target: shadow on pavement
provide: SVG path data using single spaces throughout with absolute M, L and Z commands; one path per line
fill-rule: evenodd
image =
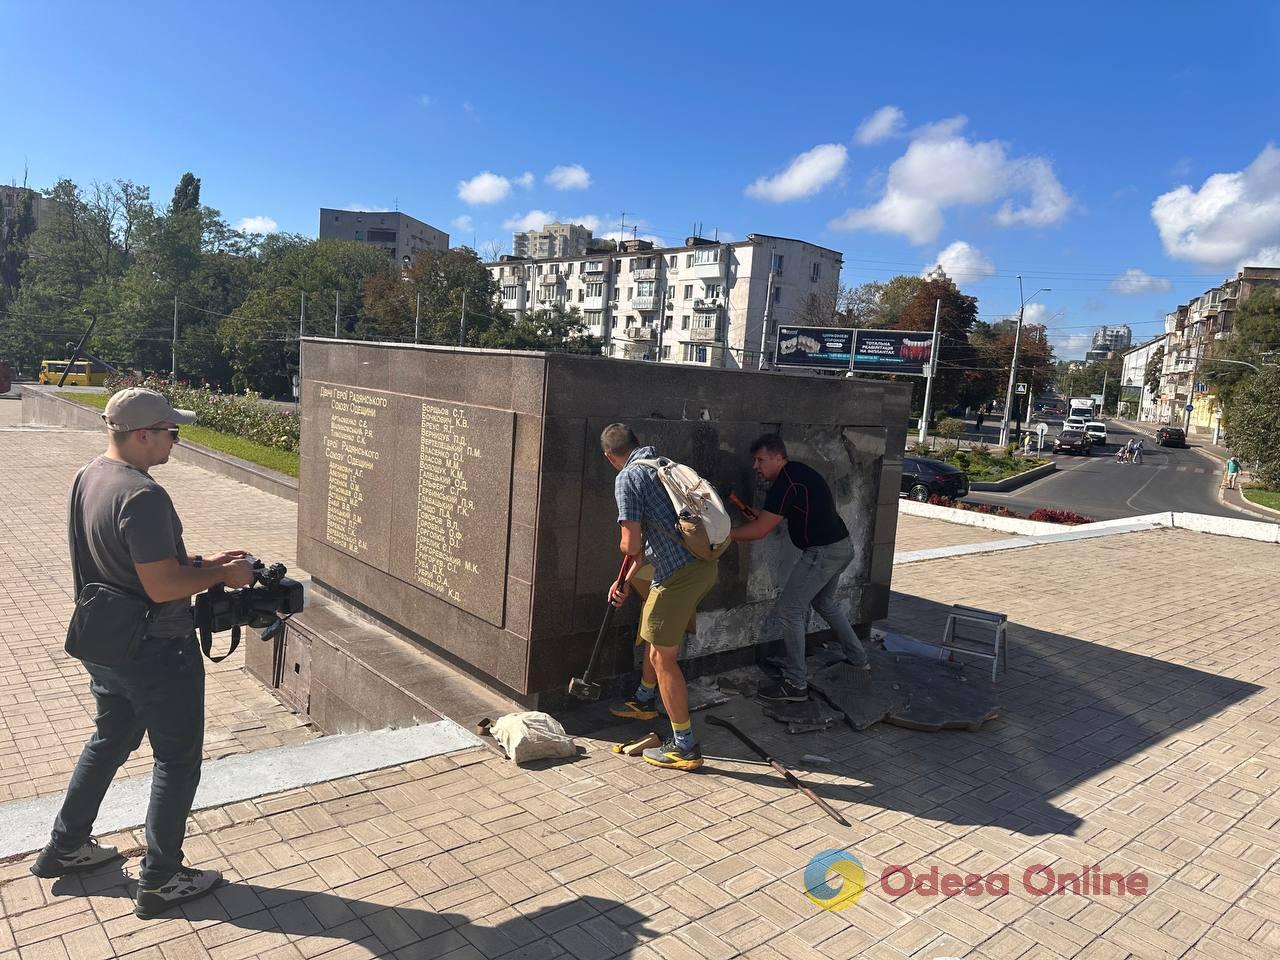
M 347 944 L 363 946 L 371 957 L 403 949 L 396 956 L 430 958 L 466 948 L 492 958 L 523 948 L 519 956 L 556 957 L 565 949 L 578 956 L 630 956 L 642 943 L 659 935 L 642 924 L 648 918 L 621 902 L 593 896 L 566 896 L 564 900 L 524 912 L 518 904 L 513 908 L 478 881 L 471 882 L 484 889 L 473 891 L 440 883 L 434 891 L 461 890 L 459 903 L 491 897 L 493 913 L 511 914 L 492 924 L 478 923 L 461 914 L 429 909 L 417 890 L 412 903 L 395 906 L 306 889 L 268 886 L 240 881 L 225 884 L 211 894 L 176 908 L 161 918 L 145 921 L 128 916 L 124 921 L 116 920 L 115 940 L 182 918 L 198 929 L 225 924 L 251 933 L 281 933 L 292 940 L 303 937 L 334 941 L 332 945 L 308 944 L 307 957 Z M 134 881 L 118 865 L 76 878 L 62 878 L 51 888 L 54 895 L 133 899 Z M 214 939 L 218 945 L 241 939 L 219 933 Z M 264 943 L 258 955 L 280 945 Z
M 1089 641 L 1009 622 L 1008 672 L 995 684 L 1001 715 L 978 731 L 920 732 L 879 724 L 859 734 L 841 723 L 826 732 L 790 736 L 782 725 L 764 717 L 759 704 L 737 696 L 710 711 L 730 719 L 853 822 L 869 815 L 845 808 L 852 803 L 958 825 L 992 825 L 1027 836 L 1076 834 L 1093 802 L 1072 799 L 1073 788 L 1123 764 L 1152 745 L 1171 739 L 1260 690 L 1258 686 Z M 887 624 L 895 631 L 933 642 L 942 636 L 950 606 L 894 591 Z M 570 734 L 623 741 L 653 730 L 665 737 L 670 733 L 666 721 L 617 721 L 602 703 L 561 716 Z M 706 712 L 692 714 L 704 754 L 747 762 L 758 759 L 730 735 L 700 720 Z M 709 759 L 697 775 L 712 775 L 790 793 L 795 791 L 769 768 L 736 769 Z M 830 765 L 806 766 L 800 758 L 807 753 L 831 757 Z M 814 809 L 811 822 L 838 828 Z M 691 774 L 654 770 L 655 778 Z

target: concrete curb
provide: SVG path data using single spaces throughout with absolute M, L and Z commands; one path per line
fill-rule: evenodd
M 296 503 L 298 499 L 298 479 L 183 439 L 173 450 L 172 459 L 197 466 Z M 25 385 L 22 398 L 22 419 L 24 423 L 73 427 L 101 433 L 103 425 L 98 411 L 52 392 L 48 389 Z
M 993 492 L 1005 492 L 1017 489 L 1049 475 L 1057 470 L 1056 462 L 1050 462 L 1004 479 L 992 482 L 970 482 L 970 491 Z
M 1165 527 L 1271 543 L 1280 544 L 1280 524 L 1183 512 L 1162 512 L 1074 526 L 1064 529 L 1092 536 L 1110 535 Z M 899 501 L 900 513 L 982 528 L 1022 534 L 1027 541 L 1015 544 L 1023 546 L 1080 538 L 1055 536 L 1064 530 L 1063 525 L 995 516 L 906 500 Z M 961 545 L 970 553 L 986 551 L 977 548 L 1010 549 L 1014 541 L 993 541 L 987 544 Z M 916 556 L 934 551 L 915 551 L 894 556 L 896 565 L 899 556 L 915 557 L 911 562 L 935 557 Z M 936 548 L 942 551 L 948 551 L 956 548 Z
M 258 751 L 204 763 L 193 810 L 208 809 L 302 787 L 482 746 L 482 741 L 451 720 L 398 729 L 324 737 L 301 744 Z M 48 841 L 50 829 L 63 800 L 62 793 L 0 804 L 0 859 L 40 849 Z M 151 788 L 151 775 L 117 780 L 109 789 L 95 821 L 95 833 L 102 835 L 141 826 Z

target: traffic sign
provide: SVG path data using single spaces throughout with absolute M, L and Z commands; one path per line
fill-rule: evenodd
M 1207 383 L 1201 382 L 1196 384 L 1196 393 L 1204 393 L 1208 392 L 1208 387 Z
M 1036 423 L 1035 428 L 1034 428 L 1036 432 L 1042 439 L 1048 430 L 1047 424 L 1042 421 Z
M 1027 384 L 1019 382 L 1015 386 L 1015 394 L 1020 395 L 1025 395 L 1027 392 Z
M 1189 403 L 1184 408 L 1187 413 L 1193 412 L 1194 408 L 1193 404 Z

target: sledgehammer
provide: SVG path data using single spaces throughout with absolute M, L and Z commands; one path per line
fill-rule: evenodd
M 601 687 L 595 679 L 599 670 L 604 648 L 615 609 L 612 599 L 609 599 L 587 668 L 583 676 L 571 678 L 568 688 L 568 694 L 582 700 L 597 701 L 601 695 Z M 634 559 L 627 555 L 623 560 L 613 589 L 620 591 L 631 575 L 634 565 Z

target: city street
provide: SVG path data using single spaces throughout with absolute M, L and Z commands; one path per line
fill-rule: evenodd
M 974 492 L 965 500 L 1007 507 L 1017 513 L 1028 513 L 1040 507 L 1072 510 L 1101 521 L 1164 511 L 1183 511 L 1258 520 L 1266 518 L 1224 505 L 1217 497 L 1222 468 L 1215 460 L 1196 451 L 1194 438 L 1190 449 L 1157 447 L 1150 433 L 1136 433 L 1113 422 L 1108 422 L 1108 445 L 1087 457 L 1043 455 L 1058 462 L 1058 472 L 1011 493 Z M 1143 464 L 1120 464 L 1115 461 L 1116 448 L 1136 435 L 1145 439 Z M 1046 437 L 1046 449 L 1060 428 L 1060 421 L 1048 421 L 1050 430 Z

